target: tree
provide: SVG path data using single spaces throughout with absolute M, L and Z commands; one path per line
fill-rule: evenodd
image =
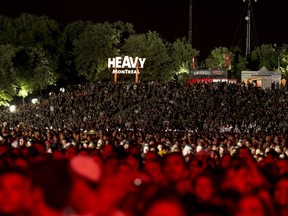
M 46 89 L 50 85 L 54 85 L 57 80 L 57 73 L 54 71 L 51 63 L 52 61 L 42 47 L 20 47 L 16 53 L 13 61 L 16 71 L 16 75 L 17 83 L 20 89 L 18 95 L 24 97 L 26 92 L 31 93 L 35 91 L 40 91 Z
M 16 87 L 15 71 L 13 65 L 12 58 L 14 57 L 15 53 L 15 49 L 16 48 L 11 45 L 0 45 L 0 81 L 1 79 L 0 86 L 0 105 L 8 105 L 8 102 L 10 102 L 16 94 L 16 90 L 15 85 Z
M 120 37 L 120 41 L 119 43 L 120 47 L 119 48 L 124 45 L 125 41 L 126 40 L 132 35 L 134 35 L 136 33 L 134 29 L 133 24 L 129 23 L 125 23 L 121 21 L 118 21 L 111 24 L 113 28 L 115 28 L 117 32 L 118 32 Z
M 63 32 L 64 36 L 65 34 L 66 41 L 66 45 L 68 45 L 68 47 L 65 47 L 69 50 L 72 50 L 73 46 L 73 41 L 79 39 L 80 35 L 87 29 L 85 28 L 89 28 L 93 27 L 94 24 L 91 22 L 90 21 L 84 22 L 80 20 L 79 20 L 68 24 L 65 28 Z
M 211 51 L 211 53 L 207 58 L 205 61 L 206 67 L 210 69 L 227 69 L 227 66 L 225 61 L 225 57 L 226 55 L 229 56 L 231 62 L 232 62 L 234 57 L 233 53 L 228 50 L 228 48 L 224 47 L 218 47 Z
M 17 94 L 19 97 L 22 97 L 22 103 L 24 106 L 25 102 L 25 98 L 28 96 L 29 92 L 29 86 L 28 86 L 23 83 L 18 83 L 20 89 L 19 90 Z
M 286 44 L 284 45 L 283 45 L 280 51 L 279 56 L 280 69 L 282 73 L 282 77 L 287 80 L 288 78 L 288 45 Z
M 256 47 L 252 52 L 251 59 L 254 66 L 256 67 L 251 69 L 257 70 L 263 67 L 264 66 L 269 70 L 275 70 L 273 69 L 277 68 L 277 63 L 278 59 L 277 54 L 271 44 L 262 44 L 261 47 Z
M 134 57 L 138 56 L 139 57 L 146 58 L 145 66 L 140 72 L 140 80 L 144 80 L 148 81 L 155 80 L 167 80 L 171 79 L 173 74 L 172 63 L 171 59 L 169 55 L 167 47 L 170 45 L 162 39 L 157 32 L 153 32 L 149 31 L 148 33 L 144 34 L 133 35 L 128 38 L 125 43 L 122 51 L 125 55 L 129 55 Z
M 46 52 L 55 54 L 57 52 L 59 44 L 59 39 L 61 32 L 58 24 L 55 20 L 50 19 L 46 16 L 37 16 L 25 13 L 26 14 L 21 14 L 21 16 L 14 19 L 14 25 L 16 29 L 16 33 L 15 37 L 17 37 L 17 41 L 15 45 L 20 46 L 27 47 L 38 46 L 42 46 Z
M 79 74 L 84 76 L 87 80 L 92 81 L 103 79 L 108 72 L 107 67 L 107 59 L 114 56 L 120 52 L 117 48 L 119 41 L 119 33 L 109 23 L 105 22 L 104 24 L 96 24 L 90 27 L 83 32 L 79 37 L 79 39 L 76 39 L 73 44 L 74 46 L 74 53 L 76 60 L 76 68 Z
M 16 33 L 16 29 L 14 26 L 13 19 L 5 16 L 0 16 L 0 44 L 6 45 L 7 44 L 15 44 L 17 39 L 18 38 L 14 36 L 18 33 Z
M 242 71 L 247 69 L 247 66 L 248 62 L 245 55 L 242 50 L 238 47 L 233 47 L 232 49 L 231 47 L 231 52 L 232 52 L 234 57 L 231 64 L 232 64 L 232 75 L 233 77 L 238 79 L 239 81 L 241 78 L 241 73 Z
M 49 59 L 49 67 L 53 69 L 56 72 L 58 68 L 59 58 L 60 54 L 64 51 L 64 40 L 61 33 L 59 24 L 55 20 L 50 19 L 46 16 L 38 16 L 25 13 L 20 16 L 14 19 L 12 28 L 14 28 L 15 33 L 11 39 L 11 43 L 16 47 L 22 47 L 27 48 L 36 47 L 44 50 L 46 55 Z
M 171 57 L 173 61 L 173 69 L 175 73 L 177 76 L 181 76 L 186 73 L 186 75 L 189 75 L 190 70 L 193 69 L 193 58 L 196 59 L 200 52 L 195 49 L 193 49 L 191 43 L 184 38 L 182 39 L 177 39 L 171 46 Z M 196 66 L 197 62 L 196 64 L 195 62 L 195 68 Z
M 70 82 L 70 81 L 74 82 L 79 79 L 78 74 L 76 70 L 75 60 L 74 49 L 74 45 L 73 45 L 76 40 L 79 40 L 80 35 L 88 28 L 92 28 L 90 27 L 94 25 L 91 21 L 84 22 L 80 20 L 79 21 L 75 21 L 65 26 L 64 31 L 63 29 L 62 37 L 64 38 L 65 44 L 64 48 L 65 48 L 64 52 L 62 52 L 60 56 L 59 69 L 61 71 L 60 75 L 63 80 Z

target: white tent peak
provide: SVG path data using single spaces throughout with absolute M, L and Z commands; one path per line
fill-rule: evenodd
M 264 65 L 259 71 L 269 71 Z

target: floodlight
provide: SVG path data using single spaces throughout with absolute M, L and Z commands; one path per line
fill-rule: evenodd
M 16 106 L 15 105 L 11 105 L 9 108 L 9 111 L 13 113 L 16 111 Z
M 38 103 L 38 99 L 36 98 L 34 98 L 30 101 L 34 104 Z

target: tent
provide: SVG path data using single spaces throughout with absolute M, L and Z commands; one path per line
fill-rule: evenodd
M 241 76 L 241 81 L 245 83 L 246 84 L 250 83 L 254 83 L 255 85 L 264 89 L 271 88 L 272 86 L 272 84 L 281 84 L 281 71 L 269 71 L 264 65 L 260 70 L 256 71 L 242 71 Z

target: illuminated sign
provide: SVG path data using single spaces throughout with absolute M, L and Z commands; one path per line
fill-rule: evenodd
M 223 70 L 194 70 L 196 71 L 192 71 L 192 76 L 199 76 L 203 77 L 210 76 L 218 76 L 227 77 L 228 75 L 227 71 Z
M 140 73 L 139 68 L 144 68 L 144 64 L 146 60 L 146 58 L 142 58 L 136 57 L 135 58 L 127 56 L 122 57 L 108 58 L 108 68 L 113 68 L 113 74 L 133 74 Z
M 193 75 L 204 75 L 208 76 L 211 75 L 211 71 L 203 70 L 199 71 L 193 71 Z

